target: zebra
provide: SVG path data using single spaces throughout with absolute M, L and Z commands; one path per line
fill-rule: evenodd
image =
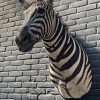
M 21 26 L 19 34 L 17 35 L 15 40 L 20 52 L 27 52 L 31 51 L 35 44 L 41 40 L 43 42 L 47 52 L 49 60 L 49 74 L 50 78 L 53 83 L 55 88 L 63 98 L 67 99 L 76 98 L 81 98 L 81 97 L 89 92 L 91 88 L 92 82 L 92 72 L 88 57 L 86 53 L 83 49 L 81 45 L 77 42 L 77 40 L 73 38 L 71 34 L 68 32 L 67 25 L 63 24 L 63 23 L 59 17 L 58 14 L 56 14 L 53 8 L 53 0 L 38 0 L 36 4 L 32 4 L 25 12 L 25 20 Z

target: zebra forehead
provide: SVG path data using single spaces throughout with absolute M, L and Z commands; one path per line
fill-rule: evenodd
M 34 12 L 37 7 L 36 3 L 33 3 L 29 8 L 24 11 L 24 14 L 25 18 L 29 18 L 30 17 L 33 12 L 34 14 Z

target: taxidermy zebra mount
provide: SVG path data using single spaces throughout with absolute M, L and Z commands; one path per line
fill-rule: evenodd
M 18 36 L 16 36 L 16 43 L 19 48 L 19 51 L 26 52 L 27 52 L 31 51 L 34 45 L 35 44 L 39 41 L 42 40 L 46 49 L 50 63 L 49 66 L 49 74 L 50 78 L 53 83 L 56 90 L 65 98 L 79 98 L 88 93 L 91 87 L 92 82 L 91 81 L 92 77 L 91 73 L 91 69 L 87 54 L 86 53 L 81 46 L 68 32 L 66 25 L 64 25 L 58 15 L 54 12 L 53 5 L 53 0 L 38 0 L 36 4 L 32 4 L 25 12 L 25 19 L 20 29 Z M 23 4 L 25 2 L 21 0 L 20 0 Z

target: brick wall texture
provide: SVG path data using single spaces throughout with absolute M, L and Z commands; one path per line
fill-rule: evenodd
M 54 91 L 54 89 L 53 85 L 50 80 L 48 74 L 48 60 L 47 55 L 45 51 L 45 49 L 42 43 L 41 42 L 36 44 L 31 52 L 27 53 L 23 53 L 18 51 L 18 48 L 15 43 L 15 36 L 18 32 L 19 28 L 23 21 L 23 11 L 24 7 L 17 1 L 19 0 L 0 0 L 0 100 L 7 100 L 5 99 L 14 100 L 64 100 L 59 94 Z M 54 0 L 54 10 L 59 13 L 59 14 L 62 18 L 63 22 L 69 25 L 69 31 L 82 45 L 88 54 L 90 61 L 92 65 L 93 75 L 93 85 L 91 91 L 86 95 L 80 99 L 77 100 L 100 100 L 100 0 Z

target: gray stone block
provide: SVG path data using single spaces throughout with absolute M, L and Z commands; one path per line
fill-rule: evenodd
M 96 4 L 88 4 L 88 5 L 80 7 L 77 8 L 77 12 L 81 12 L 90 10 L 95 9 L 96 9 Z
M 15 77 L 3 77 L 3 82 L 14 82 L 15 81 Z
M 3 81 L 3 77 L 0 77 L 0 82 L 2 82 Z
M 76 20 L 77 24 L 87 23 L 96 21 L 97 17 L 96 19 L 96 16 L 89 16 L 91 17 L 87 17 Z
M 5 61 L 12 61 L 16 60 L 16 56 L 7 56 L 9 57 L 5 57 Z
M 93 9 L 95 10 L 86 11 L 87 16 L 92 16 L 99 15 L 100 9 Z
M 14 26 L 14 22 L 9 23 L 3 24 L 3 28 L 8 28 Z
M 39 75 L 49 75 L 49 74 L 48 70 L 39 70 Z
M 92 35 L 96 33 L 96 29 L 94 28 L 90 28 L 92 29 L 88 29 L 76 31 L 76 35 L 79 36 L 87 36 Z
M 13 32 L 3 32 L 5 33 L 1 33 L 1 37 L 3 38 L 13 36 Z M 5 29 L 5 31 L 6 31 L 6 30 Z
M 32 58 L 30 54 L 25 54 L 23 55 L 18 55 L 17 58 L 19 60 L 23 60 Z
M 16 7 L 12 9 L 9 9 L 9 12 L 12 13 L 16 13 L 16 12 L 21 10 L 21 6 L 17 7 Z
M 5 50 L 10 51 L 14 51 L 18 49 L 18 47 L 16 46 L 10 46 L 5 48 L 7 49 Z
M 82 30 L 86 29 L 86 24 L 82 24 L 78 25 L 70 26 L 69 29 L 70 32 Z
M 77 13 L 69 15 L 68 16 L 68 20 L 77 19 L 86 17 L 86 13 L 84 12 L 79 12 L 81 13 Z
M 14 27 L 9 27 L 8 29 L 8 33 L 10 31 L 18 31 L 20 27 L 18 26 L 12 26 Z
M 46 92 L 45 88 L 39 88 L 33 89 L 35 88 L 29 88 L 29 93 L 34 94 L 45 94 Z
M 0 99 L 2 100 L 7 99 L 8 94 L 4 93 L 0 93 Z
M 26 82 L 30 81 L 30 76 L 19 76 L 21 77 L 17 77 L 16 80 L 18 82 Z
M 100 27 L 97 28 L 97 33 L 100 34 Z
M 13 52 L 12 50 L 12 55 L 19 55 L 24 53 L 20 52 L 19 51 L 19 50 L 14 50 Z
M 38 71 L 36 70 L 32 70 L 28 71 L 24 71 L 23 74 L 25 76 L 34 76 L 38 75 Z
M 83 48 L 89 48 L 96 47 L 97 46 L 97 42 L 95 41 L 88 41 L 86 42 L 82 42 L 81 44 Z
M 100 0 L 88 0 L 88 3 L 95 3 L 100 1 Z
M 0 57 L 0 62 L 4 61 L 4 58 L 2 57 Z
M 24 65 L 20 66 L 17 66 L 17 70 L 20 71 L 25 71 L 30 70 L 31 66 L 29 65 Z
M 9 2 L 2 2 L 1 4 L 0 2 L 0 7 L 2 7 L 6 6 L 10 4 Z
M 5 42 L 6 42 L 7 38 L 6 37 L 4 38 L 0 38 L 0 43 Z
M 70 15 L 71 14 L 75 14 L 77 10 L 75 9 L 77 8 L 71 8 L 73 9 L 64 10 L 59 12 L 59 16 Z
M 11 53 L 11 51 L 7 51 L 5 52 L 1 52 L 0 55 L 5 57 L 13 55 Z M 3 47 L 0 47 L 2 50 Z M 4 47 L 4 48 L 5 48 L 6 47 Z
M 0 20 L 4 19 L 3 18 L 3 16 L 0 16 Z
M 97 46 L 100 47 L 100 40 L 98 41 L 97 42 Z
M 1 66 L 6 67 L 4 66 L 9 66 L 10 64 L 10 62 L 8 61 L 3 61 L 5 62 L 0 62 Z
M 15 88 L 15 93 L 25 94 L 28 93 L 29 89 L 28 91 L 28 88 Z
M 21 100 L 21 96 L 23 95 L 20 94 L 10 93 L 8 96 L 9 99 L 20 100 Z
M 86 48 L 87 53 L 90 54 L 98 54 L 100 51 L 100 47 L 93 47 L 91 48 Z
M 93 34 L 95 35 L 91 35 L 87 36 L 87 41 L 95 41 L 100 40 L 100 34 Z
M 91 28 L 98 27 L 100 26 L 100 21 L 94 21 L 96 22 L 91 22 L 87 24 L 87 28 Z
M 33 82 L 23 82 L 22 84 L 22 88 L 36 88 L 37 87 L 37 83 Z
M 21 86 L 21 82 L 9 82 L 8 84 L 8 88 L 20 88 Z
M 3 72 L 4 71 L 4 67 L 0 67 L 0 72 Z
M 5 72 L 16 71 L 17 67 L 16 69 L 16 66 L 5 66 L 4 69 Z
M 22 76 L 22 72 L 20 71 L 11 71 L 13 72 L 9 72 L 9 76 L 13 77 L 17 76 L 15 77 L 19 76 Z
M 17 21 L 16 20 L 15 25 L 18 26 L 22 25 L 23 21 L 24 20 L 19 20 L 21 21 Z
M 32 81 L 37 82 L 46 82 L 46 76 L 32 76 L 31 79 Z
M 51 95 L 40 95 L 38 99 L 39 100 L 55 100 L 55 96 Z
M 3 47 L 7 47 L 12 45 L 12 41 L 9 41 L 1 43 L 2 48 Z
M 0 76 L 3 77 L 4 77 L 8 76 L 8 72 L 0 72 Z
M 7 32 L 7 28 L 3 29 L 0 29 L 0 33 L 4 33 Z
M 1 52 L 5 51 L 5 47 L 0 47 L 0 52 Z
M 69 5 L 69 8 L 75 8 L 83 6 L 87 4 L 87 0 L 81 0 L 83 1 L 78 0 L 77 2 L 74 2 Z
M 2 88 L 1 91 L 3 93 L 13 93 L 14 92 L 14 88 Z M 0 98 L 0 100 L 1 100 L 1 99 Z M 8 99 L 7 98 L 7 100 L 8 100 Z
M 92 54 L 88 55 L 91 60 L 99 60 L 100 58 L 100 54 Z M 97 74 L 99 74 L 99 69 L 98 68 L 94 68 L 93 71 L 93 73 L 96 69 L 97 72 Z M 97 71 L 97 70 L 98 70 L 98 71 Z M 95 73 L 96 73 L 96 72 L 95 72 Z
M 15 16 L 17 17 L 9 18 L 9 22 L 12 22 L 21 20 L 21 16 Z
M 61 5 L 63 6 L 58 6 L 54 8 L 55 12 L 62 11 L 68 9 L 68 5 Z
M 2 8 L 1 6 L 0 11 L 3 11 L 3 7 Z
M 24 60 L 24 64 L 25 64 L 29 65 L 34 64 L 32 65 L 37 64 L 39 63 L 39 60 L 37 59 L 33 59 L 31 60 Z
M 11 4 L 11 5 L 4 6 L 4 10 L 6 10 L 10 9 L 15 8 L 16 5 L 15 4 Z
M 12 14 L 8 14 L 4 15 L 4 18 L 10 18 L 15 17 L 15 13 L 10 13 Z
M 50 82 L 38 82 L 37 85 L 38 88 L 53 88 L 54 87 L 52 83 Z
M 37 95 L 25 94 L 22 95 L 22 100 L 38 100 L 38 99 Z
M 15 61 L 11 61 L 10 65 L 14 66 L 18 66 L 23 65 L 23 61 L 19 60 Z
M 46 70 L 46 65 L 44 64 L 34 64 L 36 65 L 32 65 L 32 69 L 35 70 Z
M 0 20 L 0 24 L 4 24 L 8 22 L 8 19 L 3 19 L 5 20 Z
M 7 88 L 7 83 L 5 82 L 1 82 L 0 84 L 0 88 Z
M 98 3 L 97 4 L 97 8 L 100 8 L 100 2 Z

